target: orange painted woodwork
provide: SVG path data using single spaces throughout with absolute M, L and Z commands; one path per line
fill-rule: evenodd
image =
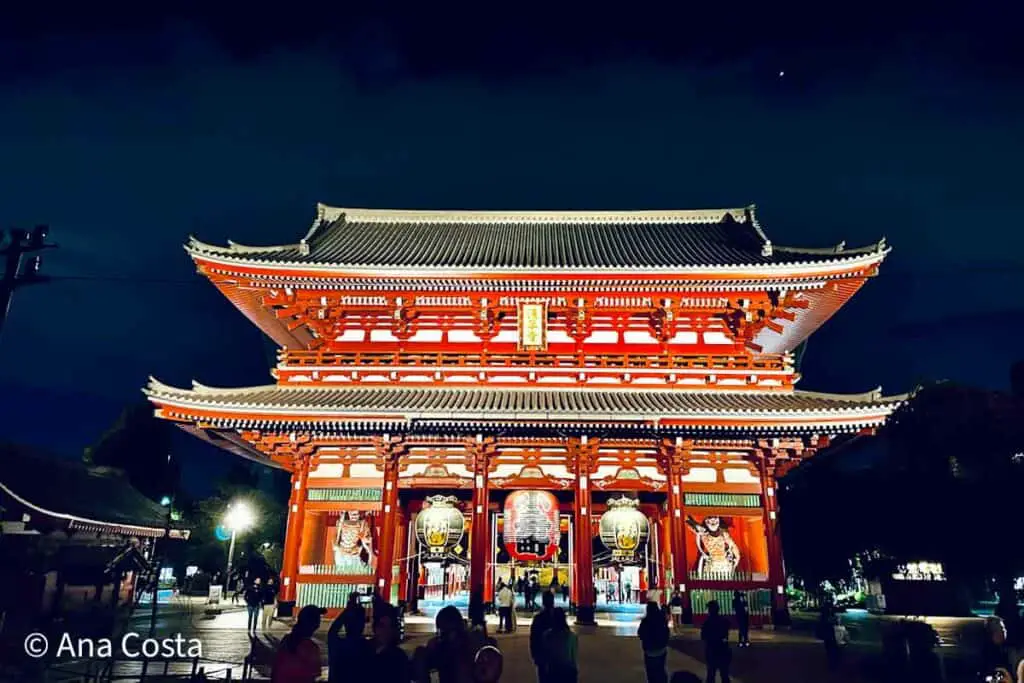
M 495 499 L 558 494 L 552 514 L 572 514 L 572 597 L 582 615 L 594 607 L 594 527 L 611 495 L 642 496 L 659 557 L 643 568 L 642 583 L 689 592 L 722 588 L 776 592 L 786 579 L 777 526 L 776 477 L 833 442 L 873 433 L 905 398 L 874 391 L 851 395 L 802 392 L 794 351 L 875 275 L 890 250 L 883 240 L 863 247 L 794 248 L 777 245 L 768 237 L 753 206 L 720 209 L 605 212 L 396 211 L 320 206 L 312 227 L 297 241 L 272 247 L 217 246 L 191 240 L 186 247 L 199 272 L 280 348 L 271 384 L 233 389 L 172 387 L 152 378 L 145 390 L 159 417 L 231 452 L 293 473 L 282 572 L 281 604 L 343 599 L 331 585 L 371 587 L 390 599 L 392 580 L 400 581 L 399 597 L 427 585 L 425 570 L 414 581 L 410 516 L 433 493 L 457 494 L 467 507 L 470 535 L 460 563 L 469 563 L 468 585 L 493 596 Z M 373 538 L 350 525 L 347 536 L 367 544 L 373 567 L 334 565 L 332 520 L 349 513 L 374 514 Z M 699 562 L 720 570 L 732 560 L 717 528 L 697 532 L 686 520 L 715 515 L 730 522 L 741 557 L 734 573 L 697 572 Z

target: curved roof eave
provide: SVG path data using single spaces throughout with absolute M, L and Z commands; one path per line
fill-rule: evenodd
M 194 260 L 230 268 L 235 267 L 265 272 L 287 277 L 287 271 L 295 271 L 297 277 L 323 276 L 470 278 L 474 277 L 515 276 L 557 276 L 565 279 L 568 268 L 573 276 L 602 276 L 614 274 L 639 274 L 683 277 L 732 276 L 743 279 L 759 279 L 797 278 L 807 276 L 839 276 L 864 269 L 881 263 L 892 250 L 888 247 L 866 247 L 861 250 L 852 250 L 833 259 L 813 261 L 809 260 L 770 264 L 717 264 L 650 266 L 637 265 L 592 267 L 474 266 L 463 267 L 377 264 L 351 264 L 247 259 L 229 247 L 206 251 L 187 245 L 185 249 Z

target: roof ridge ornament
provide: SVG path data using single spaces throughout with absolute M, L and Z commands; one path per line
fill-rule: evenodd
M 771 257 L 773 254 L 773 248 L 771 240 L 766 240 L 762 246 L 761 255 L 765 257 Z
M 444 224 L 464 223 L 473 224 L 520 224 L 527 225 L 596 223 L 610 225 L 673 223 L 688 224 L 719 223 L 729 217 L 740 222 L 745 222 L 747 208 L 673 209 L 602 211 L 533 211 L 511 210 L 394 209 L 344 208 L 318 204 L 318 216 L 322 221 L 330 223 L 343 219 L 351 218 L 353 222 L 381 223 Z

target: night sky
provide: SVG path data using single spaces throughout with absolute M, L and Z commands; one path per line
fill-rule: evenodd
M 885 236 L 895 250 L 880 273 L 810 341 L 800 388 L 825 391 L 908 390 L 921 381 L 943 377 L 1003 389 L 1009 365 L 1023 353 L 1021 186 L 1024 151 L 1024 60 L 1009 3 L 935 3 L 902 9 L 871 2 L 786 11 L 774 5 L 686 8 L 673 14 L 629 2 L 614 15 L 480 4 L 470 13 L 437 15 L 436 4 L 367 3 L 388 8 L 377 15 L 308 9 L 286 16 L 257 15 L 250 9 L 205 16 L 180 8 L 177 15 L 51 11 L 0 17 L 0 226 L 50 224 L 60 250 L 46 254 L 44 270 L 55 282 L 18 291 L 0 346 L 0 438 L 32 443 L 76 456 L 108 426 L 152 374 L 171 384 L 245 385 L 269 382 L 274 346 L 195 271 L 181 246 L 191 233 L 213 243 L 292 243 L 308 229 L 317 203 L 374 208 L 577 209 L 702 208 L 758 204 L 761 222 L 773 243 L 798 246 L 863 245 Z M 222 457 L 193 445 L 182 447 L 210 473 L 223 466 Z

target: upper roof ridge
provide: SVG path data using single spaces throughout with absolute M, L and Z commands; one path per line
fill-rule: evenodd
M 326 273 L 336 269 L 389 277 L 443 272 L 454 275 L 472 272 L 519 273 L 555 273 L 571 269 L 578 273 L 633 272 L 702 275 L 744 274 L 744 279 L 762 275 L 771 278 L 802 277 L 812 267 L 816 276 L 839 276 L 877 265 L 890 251 L 883 240 L 871 246 L 849 249 L 843 245 L 822 250 L 774 246 L 760 225 L 754 203 L 742 208 L 618 211 L 501 211 L 401 210 L 334 207 L 320 203 L 310 229 L 300 241 L 282 245 L 251 247 L 233 242 L 223 246 L 208 245 L 192 237 L 185 248 L 192 257 L 220 263 L 302 269 Z
M 736 208 L 599 211 L 523 211 L 501 210 L 431 210 L 351 208 L 335 207 L 320 203 L 317 214 L 319 223 L 332 223 L 340 219 L 354 222 L 375 223 L 415 223 L 426 224 L 449 223 L 488 224 L 519 223 L 536 224 L 561 224 L 570 223 L 593 224 L 633 224 L 674 222 L 686 224 L 719 223 L 727 216 L 740 223 L 746 222 L 751 206 Z

